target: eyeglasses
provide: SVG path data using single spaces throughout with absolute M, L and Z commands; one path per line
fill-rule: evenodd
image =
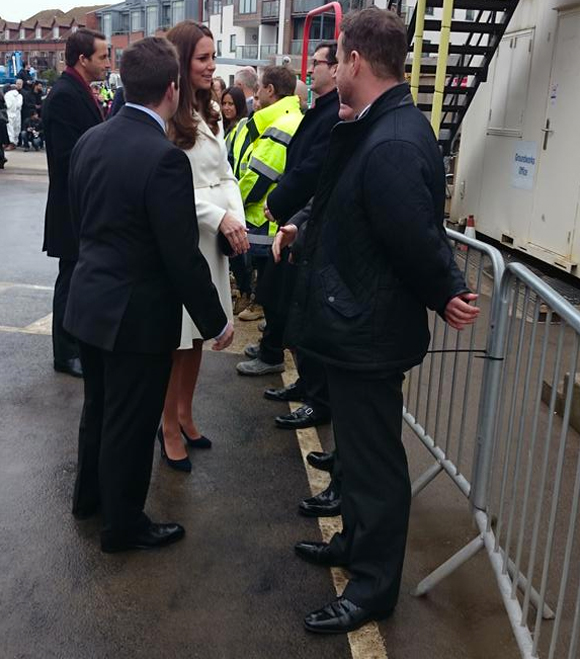
M 334 64 L 334 62 L 330 62 L 327 60 L 321 60 L 313 59 L 312 62 L 312 69 L 316 68 L 317 66 L 321 64 L 325 64 L 329 65 L 329 66 Z

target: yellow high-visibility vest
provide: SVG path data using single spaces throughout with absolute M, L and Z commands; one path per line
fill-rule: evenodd
M 274 236 L 278 228 L 276 224 L 268 221 L 263 212 L 264 203 L 268 195 L 277 184 L 285 170 L 287 148 L 303 117 L 300 108 L 298 96 L 289 96 L 281 99 L 275 103 L 257 112 L 236 131 L 232 150 L 235 176 L 239 179 L 240 189 L 250 230 L 254 227 L 260 229 L 259 233 Z

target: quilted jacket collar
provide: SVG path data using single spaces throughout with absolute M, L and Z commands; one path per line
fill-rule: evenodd
M 344 127 L 357 127 L 367 126 L 372 123 L 385 114 L 399 108 L 414 104 L 408 83 L 403 82 L 385 92 L 381 95 L 365 110 L 360 118 L 356 120 L 348 122 L 342 122 L 340 125 L 344 131 Z

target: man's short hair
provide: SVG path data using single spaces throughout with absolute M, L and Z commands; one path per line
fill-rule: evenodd
M 342 48 L 346 60 L 353 51 L 357 51 L 369 64 L 374 75 L 379 78 L 394 78 L 401 82 L 404 78 L 404 70 L 408 47 L 406 28 L 402 19 L 394 12 L 378 8 L 374 6 L 348 13 L 344 18 L 341 24 L 342 40 Z
M 77 63 L 81 55 L 89 59 L 95 52 L 95 40 L 106 40 L 105 34 L 86 28 L 80 28 L 68 37 L 65 48 L 65 61 L 67 66 L 74 67 Z
M 120 74 L 123 81 L 125 101 L 142 105 L 156 105 L 161 102 L 169 86 L 173 81 L 178 88 L 179 72 L 178 56 L 176 49 L 167 39 L 160 37 L 147 37 L 132 44 L 123 51 L 120 67 Z
M 270 84 L 273 86 L 275 95 L 280 99 L 285 97 L 294 95 L 296 84 L 296 76 L 287 67 L 270 65 L 264 68 L 262 74 L 261 83 L 264 88 Z
M 314 52 L 315 53 L 324 48 L 328 48 L 327 60 L 330 65 L 337 63 L 337 59 L 336 55 L 337 51 L 337 41 L 326 41 L 318 44 Z
M 235 76 L 235 80 L 240 82 L 242 85 L 248 89 L 255 90 L 257 83 L 258 79 L 257 74 L 253 67 L 247 66 L 236 72 Z

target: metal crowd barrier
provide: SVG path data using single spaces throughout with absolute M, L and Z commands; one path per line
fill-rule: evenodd
M 576 382 L 580 349 L 580 313 L 554 290 L 520 264 L 504 265 L 499 252 L 484 244 L 449 231 L 452 242 L 470 249 L 457 255 L 472 288 L 481 295 L 479 327 L 459 334 L 443 328 L 441 319 L 434 320 L 432 350 L 427 360 L 410 374 L 406 395 L 405 420 L 433 455 L 436 464 L 414 483 L 415 495 L 438 474 L 446 472 L 470 501 L 479 535 L 419 584 L 413 594 L 422 595 L 485 547 L 521 653 L 525 659 L 576 659 L 580 652 L 580 537 L 578 519 L 580 496 L 580 380 Z M 478 410 L 476 426 L 469 422 L 467 411 L 475 405 Z
M 491 319 L 499 296 L 499 288 L 504 269 L 503 258 L 498 250 L 480 241 L 474 240 L 454 231 L 447 231 L 455 251 L 458 264 L 471 290 L 479 295 L 477 303 L 481 310 L 479 321 L 468 330 L 461 332 L 454 331 L 436 314 L 431 315 L 431 343 L 429 352 L 424 362 L 409 373 L 405 385 L 404 419 L 431 453 L 436 462 L 412 484 L 414 497 L 439 474 L 446 473 L 465 496 L 469 497 L 471 489 L 470 473 L 472 469 L 471 461 L 474 453 L 473 434 L 467 431 L 472 424 L 473 410 L 478 408 L 481 397 L 486 355 L 489 349 L 492 331 Z

